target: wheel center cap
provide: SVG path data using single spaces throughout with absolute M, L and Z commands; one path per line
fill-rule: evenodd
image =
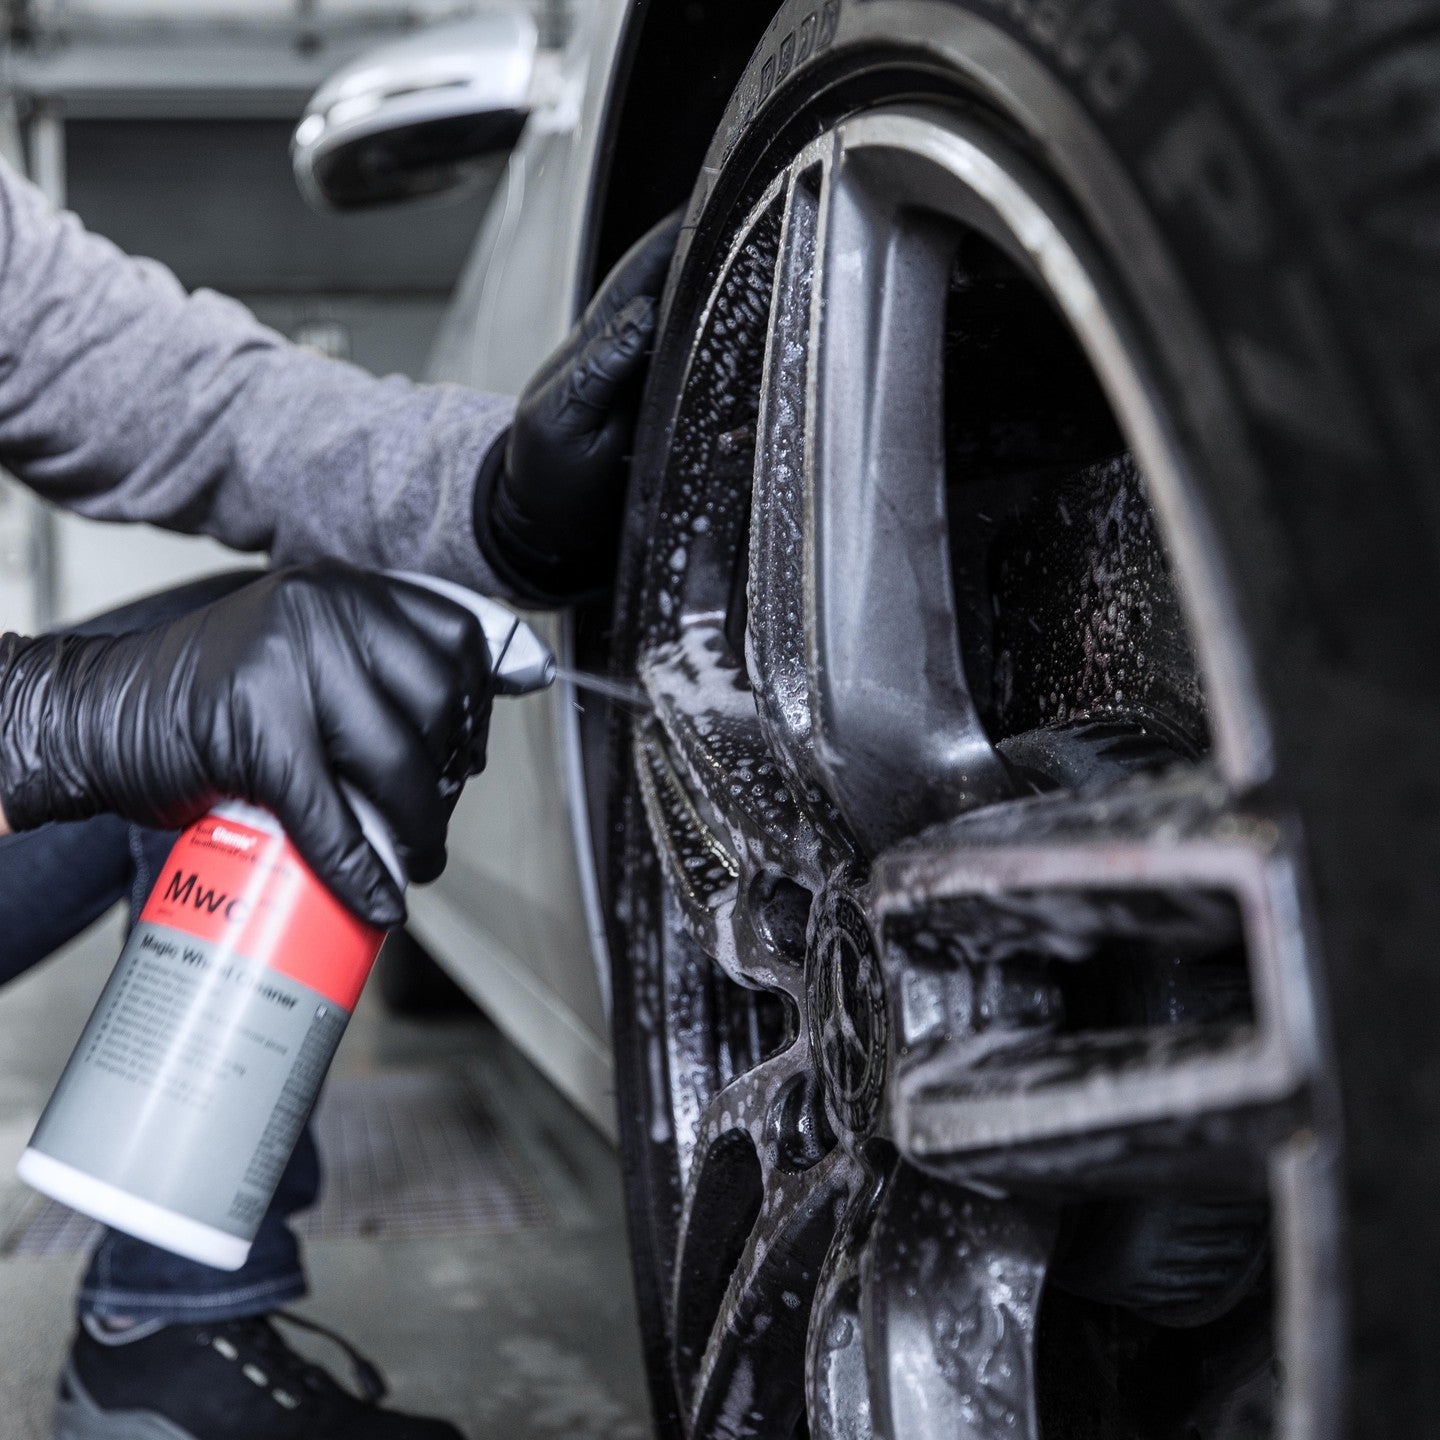
M 806 970 L 812 1046 L 835 1122 L 856 1139 L 869 1133 L 876 1121 L 888 1062 L 888 1017 L 877 947 L 863 910 L 847 893 L 832 890 L 825 896 Z

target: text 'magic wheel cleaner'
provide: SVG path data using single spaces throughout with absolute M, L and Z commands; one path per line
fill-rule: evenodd
M 230 801 L 186 829 L 176 842 L 19 1165 L 20 1178 L 41 1192 L 128 1234 L 205 1264 L 232 1271 L 242 1265 L 313 1104 L 385 936 L 350 913 L 311 871 L 268 811 Z M 404 574 L 472 610 L 483 624 L 499 693 L 513 695 L 544 687 L 554 678 L 554 658 L 528 627 L 502 607 L 446 582 Z M 403 890 L 407 879 L 380 815 L 362 795 L 343 787 L 368 840 Z

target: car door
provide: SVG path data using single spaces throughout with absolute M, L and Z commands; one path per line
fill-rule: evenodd
M 464 795 L 452 826 L 449 869 L 438 885 L 414 897 L 413 929 L 515 1043 L 607 1134 L 614 1131 L 606 970 L 581 792 L 576 693 L 563 681 L 544 696 L 496 706 L 487 774 Z M 532 114 L 481 230 L 431 359 L 430 378 L 513 395 L 573 323 L 586 268 L 586 225 L 606 99 L 630 6 L 617 0 L 584 7 L 562 58 L 552 97 Z M 564 615 L 527 616 L 564 659 L 570 647 Z

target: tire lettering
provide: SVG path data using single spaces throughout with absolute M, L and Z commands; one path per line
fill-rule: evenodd
M 1152 70 L 1148 53 L 1135 36 L 1121 28 L 1114 0 L 982 0 L 1017 23 L 1066 74 L 1079 79 L 1092 102 L 1102 112 L 1116 114 L 1133 100 Z
M 1216 106 L 1204 101 L 1183 113 L 1165 132 L 1145 163 L 1145 172 L 1158 198 L 1172 208 L 1191 208 L 1213 240 L 1237 261 L 1252 262 L 1261 258 L 1270 246 L 1274 226 L 1261 181 L 1235 129 Z
M 1105 3 L 1089 5 L 1069 27 L 1058 50 L 1058 57 L 1063 67 L 1072 74 L 1087 70 L 1101 49 L 1114 35 L 1116 23 L 1113 7 Z
M 1292 355 L 1269 347 L 1246 334 L 1231 335 L 1226 346 L 1243 388 L 1255 409 L 1284 429 L 1326 449 L 1337 450 L 1359 460 L 1369 456 L 1372 449 L 1368 428 L 1324 321 L 1326 307 L 1316 285 L 1300 271 L 1282 272 L 1275 289 L 1296 346 Z
M 766 103 L 777 84 L 783 82 L 791 72 L 828 48 L 834 41 L 838 32 L 840 16 L 840 0 L 826 0 L 822 7 L 807 14 L 796 28 L 781 37 L 778 46 L 765 60 L 761 68 L 752 114 Z
M 1251 408 L 1288 434 L 1325 449 L 1362 459 L 1373 451 L 1366 418 L 1357 403 L 1325 319 L 1325 306 L 1316 286 L 1304 272 L 1288 267 L 1264 279 L 1287 339 L 1279 348 L 1236 329 L 1223 344 Z M 1228 265 L 1256 271 L 1275 264 L 1274 247 L 1279 224 L 1266 195 L 1262 174 L 1246 149 L 1241 136 L 1215 102 L 1204 99 L 1183 112 L 1158 141 L 1142 168 L 1161 204 L 1197 223 Z
M 1058 46 L 1066 28 L 1073 18 L 1075 0 L 1039 0 L 1029 24 L 1030 31 L 1036 40 L 1053 52 Z
M 1122 34 L 1109 43 L 1098 57 L 1087 78 L 1087 88 L 1098 109 L 1113 114 L 1123 109 L 1137 93 L 1149 73 L 1149 60 L 1145 52 L 1132 37 Z
M 817 29 L 817 17 L 812 13 L 803 21 L 799 31 L 798 51 L 797 60 L 802 64 L 810 58 L 814 51 Z
M 777 79 L 782 80 L 789 74 L 794 62 L 796 47 L 796 35 L 793 33 L 785 38 L 780 48 L 778 59 Z

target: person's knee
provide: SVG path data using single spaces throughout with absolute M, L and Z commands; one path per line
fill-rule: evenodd
M 0 951 L 0 984 L 38 963 L 76 935 L 127 894 L 133 871 L 129 824 L 115 816 L 103 815 L 84 821 L 48 825 L 33 831 L 0 837 L 0 935 L 5 939 Z

